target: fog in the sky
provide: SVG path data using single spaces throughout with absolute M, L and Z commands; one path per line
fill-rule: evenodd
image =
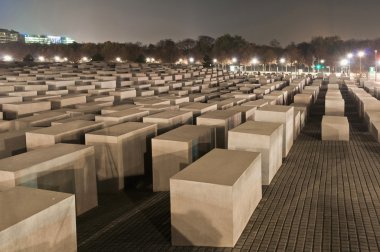
M 228 33 L 245 37 L 249 41 L 267 45 L 271 39 L 278 39 L 283 46 L 291 42 L 309 41 L 313 36 L 337 35 L 344 39 L 363 39 L 380 37 L 379 31 L 380 19 L 380 0 L 264 0 L 189 0 L 185 1 L 181 0 L 0 0 L 0 28 L 14 29 L 22 33 L 64 35 L 71 37 L 80 42 L 101 42 L 105 41 L 154 43 L 161 39 L 170 38 L 177 40 L 187 38 L 195 38 L 201 35 L 207 35 L 215 37 Z

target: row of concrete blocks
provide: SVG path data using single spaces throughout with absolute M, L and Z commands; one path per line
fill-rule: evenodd
M 15 159 L 3 159 L 4 166 L 10 176 L 5 177 L 3 186 L 7 187 L 17 185 L 36 186 L 36 184 L 43 185 L 50 188 L 54 188 L 54 190 L 71 190 L 76 194 L 77 210 L 77 214 L 84 212 L 96 205 L 96 185 L 92 183 L 94 176 L 93 170 L 94 163 L 91 157 L 96 151 L 91 147 L 62 144 L 56 144 L 46 149 L 38 149 L 13 158 Z M 67 141 L 78 139 L 78 132 L 85 132 L 90 129 L 92 130 L 100 125 L 92 125 L 87 122 L 73 122 L 71 126 L 72 131 L 65 126 L 65 130 L 69 133 L 60 136 L 56 139 Z M 52 175 L 46 170 L 38 170 L 42 167 L 49 167 L 53 170 L 55 170 L 59 173 Z M 74 175 L 76 183 L 74 187 L 67 184 Z M 32 141 L 39 141 L 44 146 L 46 142 L 42 139 L 36 138 Z M 26 163 L 32 168 L 27 172 L 25 168 Z M 41 172 L 42 176 L 37 176 L 32 172 Z M 57 132 L 53 131 L 44 133 L 53 135 Z M 14 166 L 18 161 L 17 171 L 14 170 Z M 66 166 L 72 167 L 67 170 L 62 168 Z M 149 128 L 152 128 L 152 125 L 143 125 Z M 110 128 L 110 132 L 117 132 L 112 130 Z M 42 159 L 47 156 L 47 160 Z M 7 163 L 12 165 L 5 166 Z M 37 147 L 31 147 L 32 150 Z M 75 148 L 84 148 L 79 150 Z M 37 165 L 42 163 L 44 165 Z M 64 189 L 59 187 L 66 187 Z
M 343 84 L 333 83 L 329 83 L 327 86 L 327 90 L 325 100 L 325 114 L 323 117 L 321 124 L 321 139 L 324 141 L 349 141 L 349 124 L 347 118 L 343 115 L 345 115 L 345 102 L 340 91 L 340 86 Z M 333 81 L 337 81 L 335 77 Z M 343 80 L 337 80 L 340 82 Z
M 369 93 L 362 88 L 358 87 L 356 84 L 352 83 L 347 85 L 350 92 L 351 97 L 353 98 L 359 109 L 359 115 L 364 121 L 366 125 L 368 130 L 377 142 L 380 142 L 380 101 L 374 97 Z
M 172 244 L 178 246 L 202 246 L 231 247 L 235 245 L 262 196 L 261 186 L 269 184 L 271 180 L 281 165 L 283 157 L 286 157 L 293 143 L 294 123 L 294 108 L 290 106 L 266 105 L 255 111 L 255 121 L 248 121 L 238 126 L 231 124 L 232 128 L 228 132 L 227 150 L 221 149 L 215 149 L 170 178 L 171 213 L 172 235 Z

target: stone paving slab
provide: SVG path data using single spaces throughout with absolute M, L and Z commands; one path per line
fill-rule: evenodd
M 320 124 L 324 109 L 323 101 L 325 90 L 321 90 L 317 103 L 312 106 L 311 117 L 301 134 L 295 142 L 288 156 L 269 186 L 265 187 L 262 199 L 235 247 L 226 249 L 220 248 L 170 247 L 170 219 L 169 194 L 165 192 L 161 193 L 152 193 L 148 190 L 129 190 L 116 195 L 100 195 L 99 207 L 78 218 L 78 251 L 380 251 L 380 144 L 375 142 L 358 118 L 356 108 L 345 90 L 341 90 L 346 101 L 346 111 L 350 124 L 350 142 L 321 142 L 320 137 Z

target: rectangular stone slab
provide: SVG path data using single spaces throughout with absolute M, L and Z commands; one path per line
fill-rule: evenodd
M 8 132 L 0 133 L 0 159 L 8 157 L 22 153 L 27 151 L 26 146 L 26 132 L 39 129 L 40 128 L 35 127 L 31 127 L 29 128 L 25 128 L 18 130 L 13 130 Z
M 78 104 L 82 104 L 86 103 L 87 99 L 86 100 L 86 95 L 66 95 L 68 96 L 63 96 L 60 98 L 56 98 L 49 100 L 51 101 L 52 109 L 59 109 L 65 107 L 73 107 Z
M 339 116 L 323 116 L 321 128 L 322 138 L 323 141 L 349 141 L 349 123 L 347 117 Z
M 226 109 L 232 111 L 237 111 L 242 113 L 242 123 L 246 122 L 247 121 L 254 120 L 255 110 L 256 112 L 257 107 L 245 106 L 236 106 Z
M 94 150 L 93 146 L 88 146 L 69 144 L 58 144 L 50 147 L 35 150 L 0 160 L 0 191 L 17 186 L 23 186 L 75 194 L 77 216 L 97 206 L 97 197 Z
M 217 104 L 211 104 L 195 102 L 193 103 L 191 103 L 180 108 L 180 110 L 185 111 L 189 111 L 193 112 L 194 118 L 203 114 L 207 112 L 213 111 L 217 110 Z
M 2 109 L 5 114 L 5 118 L 8 119 L 15 119 L 17 118 L 29 116 L 33 114 L 38 112 L 51 110 L 51 105 L 50 101 L 31 101 L 27 102 L 23 102 L 15 103 L 3 104 Z
M 233 129 L 228 132 L 228 149 L 235 150 L 239 150 L 257 152 L 261 152 L 262 164 L 262 185 L 269 185 L 271 181 L 282 164 L 282 152 L 283 130 L 283 124 L 281 123 L 258 122 L 254 121 L 249 121 L 242 124 Z
M 224 247 L 233 247 L 236 243 L 260 200 L 262 196 L 261 179 L 261 154 L 249 152 L 231 150 L 215 149 L 210 152 L 175 175 L 170 180 L 170 191 L 172 238 L 172 246 L 201 246 Z
M 30 132 L 26 132 L 26 143 L 28 151 L 34 149 L 48 146 L 53 145 L 57 143 L 80 143 L 84 144 L 84 139 L 85 133 L 100 129 L 104 126 L 102 122 L 95 122 L 78 120 L 70 122 L 56 125 L 50 127 L 44 128 Z
M 125 110 L 124 110 L 95 117 L 95 121 L 98 122 L 104 122 L 106 126 L 111 126 L 119 123 L 128 122 L 141 122 L 143 117 L 149 115 L 149 111 L 143 111 L 136 108 Z
M 178 172 L 211 150 L 215 147 L 215 128 L 207 126 L 184 125 L 152 139 L 153 182 L 153 191 L 169 191 L 169 179 Z
M 219 110 L 215 111 L 208 112 L 198 117 L 197 118 L 197 125 L 201 125 L 212 126 L 216 128 L 216 148 L 227 148 L 228 144 L 228 130 L 232 129 L 237 126 L 241 124 L 241 118 L 242 120 L 241 112 L 238 111 Z
M 147 116 L 143 118 L 143 122 L 154 123 L 156 123 L 158 128 L 158 134 L 161 134 L 185 124 L 192 124 L 193 120 L 193 113 L 191 112 L 186 111 L 182 111 L 168 110 L 170 111 L 166 111 L 151 115 Z
M 15 125 L 16 129 L 21 129 L 29 127 L 47 127 L 51 126 L 51 122 L 69 118 L 69 114 L 61 112 L 50 111 L 45 113 L 39 113 L 41 114 L 26 117 L 15 120 Z
M 128 176 L 143 175 L 150 166 L 148 162 L 151 153 L 150 142 L 153 137 L 157 135 L 157 124 L 134 122 L 128 122 L 86 134 L 86 145 L 91 145 L 95 147 L 96 167 L 99 192 L 115 192 L 124 189 L 124 178 Z
M 73 251 L 77 251 L 76 230 L 75 201 L 74 195 L 63 193 L 24 187 L 16 187 L 9 190 L 0 192 L 0 204 L 1 208 L 0 223 L 0 251 L 55 251 L 60 252 Z
M 337 98 L 332 98 L 334 99 L 329 98 L 327 99 L 325 99 L 325 115 L 332 116 L 344 116 L 345 110 L 345 102 L 343 99 Z
M 293 136 L 294 132 L 294 107 L 288 106 L 271 105 L 267 105 L 258 109 L 255 113 L 255 121 L 268 122 L 275 122 L 284 124 L 283 131 L 284 129 L 283 140 L 283 157 L 287 156 L 293 144 L 294 138 Z

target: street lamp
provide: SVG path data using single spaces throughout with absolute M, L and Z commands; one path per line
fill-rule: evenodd
M 191 57 L 189 59 L 190 64 L 193 64 L 194 63 L 194 59 L 195 58 Z
M 9 55 L 5 55 L 3 58 L 3 61 L 8 62 L 9 62 L 13 61 L 13 57 Z
M 359 51 L 358 54 L 360 65 L 360 78 L 362 74 L 362 59 L 365 55 L 365 52 L 363 51 Z
M 351 74 L 351 59 L 353 58 L 353 54 L 352 53 L 348 53 L 347 55 L 349 66 L 349 71 L 348 69 L 349 75 L 350 77 Z
M 235 57 L 232 58 L 232 63 L 235 63 L 233 64 L 237 63 L 237 58 Z
M 58 56 L 55 56 L 54 59 L 55 62 L 60 62 L 61 60 L 62 59 Z
M 43 56 L 39 56 L 38 59 L 40 62 L 44 62 L 45 61 L 45 57 Z
M 258 62 L 258 59 L 257 58 L 253 58 L 251 61 L 251 63 L 252 63 L 254 67 L 253 71 L 255 71 L 255 66 Z
M 341 67 L 341 71 L 343 72 L 343 68 L 347 66 L 348 64 L 348 60 L 346 59 L 342 59 L 340 62 Z
M 286 61 L 285 58 L 281 58 L 280 61 L 280 62 L 282 65 L 282 71 L 283 69 L 283 65 Z M 286 70 L 287 72 L 287 69 Z
M 116 61 L 119 62 L 121 62 L 122 61 L 120 57 L 116 57 Z

